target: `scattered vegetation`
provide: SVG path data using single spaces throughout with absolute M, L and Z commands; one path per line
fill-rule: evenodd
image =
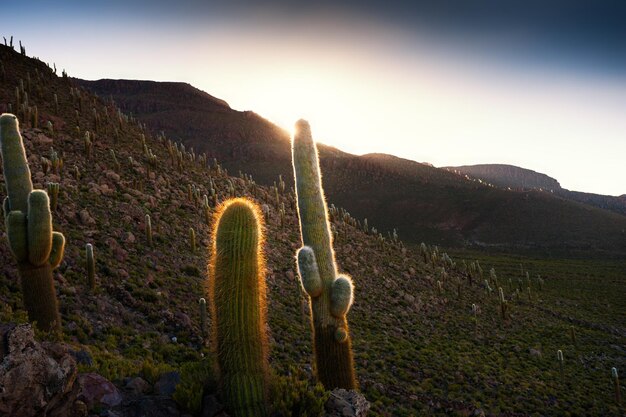
M 217 359 L 206 345 L 204 327 L 215 327 L 212 311 L 202 322 L 198 300 L 206 295 L 208 253 L 215 241 L 210 235 L 207 214 L 233 195 L 256 201 L 266 222 L 265 244 L 268 338 L 270 374 L 268 414 L 319 415 L 328 394 L 314 378 L 309 297 L 298 281 L 294 253 L 302 246 L 294 192 L 278 183 L 274 188 L 258 185 L 248 173 L 233 178 L 218 161 L 159 134 L 153 135 L 131 116 L 124 115 L 112 102 L 93 96 L 64 77 L 57 77 L 47 65 L 0 47 L 0 60 L 6 73 L 0 88 L 0 110 L 18 112 L 34 189 L 45 189 L 47 183 L 59 183 L 59 207 L 51 221 L 67 240 L 65 254 L 52 278 L 56 285 L 63 341 L 77 350 L 86 350 L 93 363 L 80 365 L 82 371 L 95 371 L 119 384 L 127 377 L 140 376 L 153 383 L 164 372 L 177 369 L 182 375 L 174 398 L 190 412 L 197 411 L 205 392 L 215 393 L 218 385 L 210 365 Z M 342 208 L 330 205 L 327 217 L 336 259 L 346 273 L 354 277 L 354 303 L 350 310 L 350 337 L 358 386 L 372 404 L 371 416 L 470 415 L 481 409 L 488 415 L 514 416 L 551 415 L 584 415 L 607 416 L 624 414 L 618 375 L 626 368 L 625 267 L 622 261 L 544 258 L 474 252 L 445 253 L 435 246 L 414 247 L 403 244 L 397 233 L 384 236 L 372 219 L 362 222 Z M 27 318 L 18 262 L 4 262 L 0 282 L 0 318 L 4 322 L 24 322 Z M 91 290 L 84 249 L 91 242 L 98 251 L 93 267 L 99 285 Z M 7 239 L 1 239 L 0 259 L 13 259 Z M 315 281 L 302 276 L 305 290 L 317 293 Z M 149 213 L 152 237 L 150 244 L 142 226 Z M 196 253 L 190 250 L 190 227 L 196 234 Z M 501 299 L 507 302 L 506 315 L 502 315 Z M 12 194 L 10 189 L 0 188 L 0 195 Z M 0 233 L 8 235 L 6 224 L 1 224 Z M 50 121 L 55 129 L 40 129 Z M 35 104 L 37 123 L 32 122 Z M 559 349 L 564 361 L 556 360 Z

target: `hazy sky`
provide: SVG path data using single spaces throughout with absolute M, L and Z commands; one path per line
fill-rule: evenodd
M 67 70 L 70 75 L 87 79 L 118 78 L 184 81 L 227 101 L 236 110 L 252 110 L 288 129 L 301 117 L 308 119 L 318 140 L 353 153 L 384 152 L 440 166 L 486 163 L 508 163 L 543 172 L 558 179 L 564 188 L 615 195 L 626 194 L 626 1 L 474 0 L 407 1 L 217 1 L 89 1 L 21 1 L 3 5 L 0 21 L 0 37 L 13 35 L 25 43 L 28 53 Z

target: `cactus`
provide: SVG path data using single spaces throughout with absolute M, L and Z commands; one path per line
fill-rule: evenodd
M 208 199 L 208 196 L 205 194 L 203 197 L 203 207 L 205 219 L 207 226 L 210 226 L 211 218 L 211 211 Z
M 611 374 L 613 381 L 614 384 L 615 398 L 616 403 L 619 405 L 621 404 L 621 392 L 619 378 L 617 369 L 614 366 L 611 370 Z
M 147 243 L 149 247 L 153 247 L 153 237 L 152 232 L 151 219 L 149 214 L 145 214 L 145 230 Z
M 264 416 L 268 415 L 266 407 L 268 384 L 268 345 L 265 327 L 266 306 L 265 301 L 264 257 L 262 252 L 263 236 L 261 214 L 257 206 L 248 200 L 239 198 L 228 200 L 222 204 L 216 213 L 213 230 L 213 244 L 209 269 L 209 292 L 212 320 L 212 344 L 215 354 L 222 393 L 230 413 L 236 417 L 247 416 Z
M 195 230 L 191 227 L 189 228 L 190 248 L 192 253 L 195 253 L 196 251 L 196 237 Z
M 91 291 L 95 290 L 96 285 L 95 278 L 95 259 L 94 255 L 93 246 L 91 243 L 87 243 L 85 248 L 86 252 L 86 266 L 88 281 L 88 286 Z
M 31 115 L 31 124 L 32 128 L 38 128 L 38 110 L 37 106 L 34 106 Z
M 200 329 L 203 342 L 203 344 L 205 344 L 207 340 L 207 309 L 206 302 L 205 298 L 200 298 L 199 300 L 200 314 Z
M 59 187 L 59 183 L 48 182 L 47 185 L 48 194 L 50 198 L 50 207 L 51 211 L 56 211 L 57 206 L 58 202 Z
M 507 301 L 506 301 L 502 287 L 499 287 L 499 296 L 501 311 L 502 319 L 506 321 L 507 309 Z
M 24 304 L 27 310 L 30 321 L 36 321 L 39 329 L 47 331 L 60 329 L 60 319 L 52 272 L 61 262 L 64 254 L 65 240 L 63 235 L 52 230 L 52 219 L 49 198 L 44 190 L 33 190 L 31 177 L 17 118 L 12 114 L 3 114 L 0 118 L 0 152 L 2 156 L 4 177 L 8 196 L 3 204 L 6 227 L 6 231 L 10 249 L 18 263 Z
M 318 379 L 328 389 L 338 388 L 353 389 L 357 386 L 355 375 L 351 342 L 346 315 L 353 301 L 351 279 L 346 276 L 338 276 L 332 243 L 332 238 L 327 209 L 322 187 L 317 150 L 307 121 L 301 120 L 296 123 L 296 134 L 294 135 L 292 153 L 296 187 L 296 195 L 303 247 L 297 253 L 298 269 L 302 285 L 310 297 L 311 321 L 313 337 L 315 360 L 314 368 Z
M 570 335 L 572 342 L 572 343 L 576 349 L 578 348 L 577 339 L 575 330 L 574 326 L 570 326 Z
M 478 306 L 477 308 L 476 304 L 472 304 L 472 309 L 474 325 L 474 334 L 476 338 L 478 331 Z

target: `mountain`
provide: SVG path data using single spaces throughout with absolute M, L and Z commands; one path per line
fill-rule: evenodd
M 541 190 L 548 191 L 569 200 L 604 209 L 609 210 L 626 216 L 626 196 L 611 196 L 567 190 L 561 187 L 557 180 L 541 173 L 515 166 L 499 164 L 484 164 L 477 165 L 450 167 L 443 167 L 447 170 L 474 178 L 504 188 L 508 188 L 516 190 Z
M 548 191 L 560 190 L 561 186 L 557 180 L 541 173 L 511 165 L 499 164 L 482 164 L 478 165 L 470 165 L 454 167 L 443 167 L 446 169 L 480 179 L 497 186 L 502 187 L 507 187 L 515 189 L 533 189 L 537 190 L 542 189 Z
M 447 170 L 388 155 L 377 154 L 357 156 L 323 145 L 320 149 L 321 162 L 326 174 L 325 191 L 331 202 L 342 206 L 358 217 L 367 218 L 384 233 L 397 229 L 402 238 L 414 243 L 425 241 L 452 246 L 467 246 L 521 250 L 613 255 L 626 252 L 626 217 L 560 196 L 532 189 L 526 191 L 498 189 L 463 177 Z M 154 132 L 162 131 L 170 138 L 218 159 L 231 172 L 243 171 L 251 174 L 259 183 L 270 185 L 281 175 L 292 185 L 289 134 L 253 112 L 233 110 L 206 93 L 182 83 L 160 83 L 141 81 L 115 80 L 75 81 L 102 97 L 110 97 L 125 111 L 131 113 Z M 556 187 L 559 183 L 542 174 L 507 168 L 510 177 L 521 177 L 518 182 L 534 185 L 543 184 Z
M 47 65 L 0 45 L 0 111 L 17 110 L 34 187 L 45 189 L 48 182 L 59 182 L 58 206 L 53 214 L 54 229 L 66 235 L 65 256 L 53 276 L 62 319 L 62 335 L 25 335 L 27 329 L 17 264 L 8 246 L 5 224 L 0 221 L 0 387 L 0 414 L 24 417 L 47 415 L 72 417 L 95 415 L 181 417 L 187 415 L 225 416 L 211 366 L 215 357 L 201 330 L 199 298 L 206 295 L 208 253 L 213 244 L 202 199 L 213 180 L 218 203 L 235 195 L 250 198 L 267 208 L 265 250 L 272 407 L 277 417 L 341 415 L 350 408 L 338 394 L 323 390 L 312 378 L 311 359 L 312 351 L 308 304 L 297 279 L 294 255 L 301 244 L 294 196 L 226 173 L 200 154 L 181 149 L 182 169 L 171 157 L 173 141 L 151 133 L 107 99 L 99 98 L 54 73 Z M 370 416 L 441 415 L 521 417 L 536 415 L 621 415 L 624 409 L 614 404 L 610 367 L 623 368 L 625 334 L 623 289 L 625 273 L 623 261 L 534 259 L 515 256 L 494 257 L 474 252 L 448 256 L 434 246 L 420 250 L 364 232 L 355 218 L 338 209 L 332 220 L 335 254 L 341 271 L 353 276 L 355 298 L 349 316 L 359 389 L 371 403 Z M 478 185 L 442 170 L 385 155 L 353 156 L 325 147 L 324 182 L 345 192 L 356 186 L 362 203 L 397 196 L 389 184 L 412 185 L 417 192 L 433 192 L 432 201 L 410 217 L 437 217 L 437 200 L 450 204 L 449 186 L 462 202 L 479 190 L 481 202 L 494 193 L 488 205 L 510 195 L 512 205 L 518 205 L 517 195 Z M 88 288 L 85 244 L 94 244 L 96 288 Z M 29 93 L 27 106 L 17 106 L 15 89 Z M 502 318 L 498 287 L 503 287 L 508 313 Z M 53 153 L 64 162 L 54 171 L 47 164 Z M 146 236 L 146 214 L 151 216 L 153 243 Z M 557 348 L 567 359 L 560 371 L 555 360 Z M 196 251 L 191 250 L 189 227 L 197 233 Z M 0 199 L 6 196 L 4 176 L 0 173 Z M 87 130 L 93 140 L 91 151 L 84 145 Z M 324 405 L 339 405 L 337 413 L 325 412 Z M 210 199 L 209 215 L 215 214 L 215 202 Z M 563 376 L 577 383 L 564 386 Z M 370 225 L 382 229 L 368 214 Z M 409 209 L 421 200 L 408 200 Z M 497 267 L 497 278 L 487 271 Z M 369 191 L 362 182 L 376 185 Z M 565 205 L 578 213 L 579 206 Z M 213 100 L 213 107 L 227 108 Z M 573 330 L 579 339 L 569 340 Z M 539 198 L 528 192 L 528 200 Z

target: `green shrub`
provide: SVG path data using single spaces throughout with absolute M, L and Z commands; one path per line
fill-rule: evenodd
M 182 365 L 180 369 L 180 380 L 173 395 L 173 399 L 187 412 L 197 415 L 201 412 L 202 400 L 205 392 L 209 392 L 216 389 L 216 385 L 210 361 L 207 359 L 195 362 L 189 362 Z
M 324 405 L 330 394 L 326 391 L 321 383 L 316 383 L 309 378 L 302 372 L 292 368 L 289 376 L 272 375 L 270 386 L 270 414 L 274 416 L 295 417 L 315 417 L 324 415 Z

